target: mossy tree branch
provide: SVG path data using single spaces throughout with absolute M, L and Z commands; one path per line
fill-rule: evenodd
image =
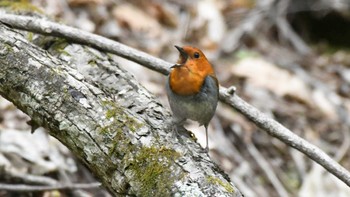
M 47 51 L 27 41 L 25 33 L 14 30 L 0 23 L 0 94 L 12 102 L 19 108 L 31 117 L 33 122 L 48 129 L 51 135 L 57 138 L 82 160 L 110 191 L 115 195 L 158 196 L 166 196 L 178 194 L 180 196 L 242 196 L 226 176 L 205 154 L 199 153 L 200 146 L 192 139 L 186 136 L 174 137 L 164 125 L 169 116 L 168 112 L 134 79 L 105 54 L 90 48 L 75 44 L 70 44 L 61 39 L 42 37 L 32 40 L 45 46 Z M 50 40 L 43 43 L 44 38 Z

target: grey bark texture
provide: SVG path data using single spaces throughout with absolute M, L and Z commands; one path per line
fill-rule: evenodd
M 165 124 L 170 117 L 168 111 L 163 108 L 156 99 L 129 74 L 118 66 L 109 55 L 88 47 L 75 44 L 69 44 L 63 39 L 41 36 L 37 36 L 32 40 L 33 34 L 14 30 L 0 23 L 0 94 L 12 102 L 24 112 L 30 116 L 35 124 L 47 128 L 51 134 L 63 143 L 88 166 L 110 192 L 116 196 L 242 196 L 240 192 L 233 184 L 228 177 L 206 154 L 200 153 L 201 148 L 192 138 L 184 136 L 175 137 L 169 128 Z

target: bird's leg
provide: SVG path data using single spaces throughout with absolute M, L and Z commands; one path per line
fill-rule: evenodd
M 209 151 L 208 142 L 208 125 L 205 125 L 206 135 L 206 145 L 205 150 L 208 154 Z
M 175 124 L 173 128 L 175 129 L 173 129 L 174 131 L 174 137 L 177 137 L 175 136 L 180 135 L 180 132 L 186 131 L 186 130 L 183 125 L 179 125 Z
M 208 125 L 203 125 L 205 126 L 206 134 L 206 146 L 204 150 L 203 150 L 199 152 L 205 153 L 209 153 L 208 138 Z
M 171 122 L 173 133 L 173 137 L 177 137 L 175 136 L 179 135 L 180 132 L 187 131 L 184 127 L 183 125 L 186 119 L 181 119 L 173 117 Z

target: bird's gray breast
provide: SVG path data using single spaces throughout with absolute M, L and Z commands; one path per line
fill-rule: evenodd
M 178 119 L 190 119 L 198 122 L 202 125 L 208 124 L 215 112 L 218 100 L 218 88 L 215 79 L 210 76 L 207 76 L 203 84 L 199 93 L 193 95 L 185 96 L 179 95 L 171 91 L 169 84 L 169 79 L 166 86 L 168 97 L 169 103 L 173 112 L 173 115 Z

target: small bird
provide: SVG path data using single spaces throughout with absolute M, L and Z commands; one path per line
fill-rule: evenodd
M 208 125 L 214 114 L 217 106 L 219 95 L 219 88 L 217 79 L 213 68 L 201 50 L 197 48 L 189 46 L 179 47 L 180 46 L 175 46 L 179 52 L 179 58 L 176 64 L 172 67 L 168 78 L 166 87 L 168 99 L 173 115 L 173 123 L 176 127 L 176 130 L 184 129 L 183 125 L 187 118 L 198 122 L 200 126 L 204 125 L 206 132 L 206 144 L 205 151 L 209 152 L 208 143 Z

